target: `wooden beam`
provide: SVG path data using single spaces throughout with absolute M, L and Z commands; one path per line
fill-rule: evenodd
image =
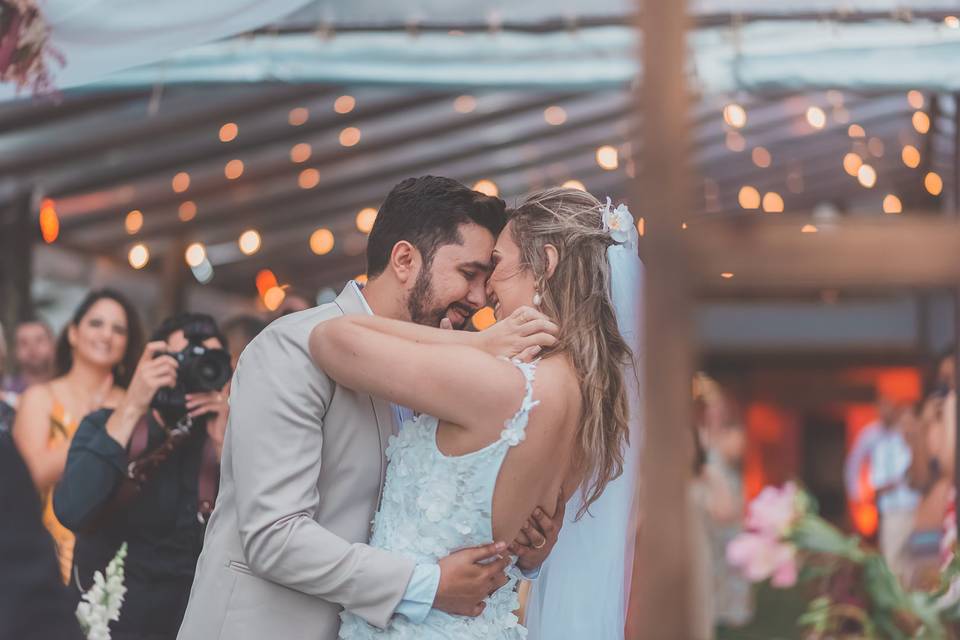
M 678 220 L 689 211 L 690 185 L 688 100 L 685 61 L 686 1 L 638 0 L 644 11 L 642 57 L 645 62 L 639 104 L 643 148 L 637 167 L 635 201 L 646 221 L 647 236 L 656 238 L 642 247 L 646 265 L 644 380 L 645 437 L 641 467 L 641 524 L 628 620 L 629 637 L 644 640 L 689 640 L 694 637 L 692 619 L 698 603 L 692 602 L 691 577 L 691 522 L 688 516 L 690 470 L 693 462 L 690 386 L 693 372 L 693 350 L 692 299 Z
M 879 218 L 845 218 L 827 223 L 808 217 L 794 216 L 757 216 L 736 220 L 703 221 L 691 226 L 684 236 L 684 244 L 691 259 L 695 287 L 704 294 L 746 293 L 752 290 L 776 288 L 782 291 L 817 290 L 823 288 L 850 288 L 955 286 L 960 279 L 960 220 L 908 212 L 899 216 Z M 816 225 L 819 231 L 815 233 L 801 233 L 804 224 Z M 720 276 L 724 273 L 734 274 L 729 280 Z
M 5 205 L 0 205 L 0 286 L 0 318 L 7 332 L 12 331 L 16 323 L 32 316 L 34 311 L 31 293 L 32 271 L 32 250 L 38 234 L 33 224 L 32 208 L 33 197 L 30 191 L 21 193 Z

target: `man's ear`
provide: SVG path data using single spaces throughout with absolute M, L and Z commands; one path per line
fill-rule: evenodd
M 421 256 L 419 250 L 407 241 L 401 240 L 393 246 L 390 257 L 389 265 L 401 283 L 406 283 L 414 279 L 418 275 L 422 262 Z
M 547 260 L 547 267 L 545 275 L 545 279 L 549 279 L 554 274 L 559 260 L 559 253 L 556 247 L 551 244 L 544 245 L 544 250 Z

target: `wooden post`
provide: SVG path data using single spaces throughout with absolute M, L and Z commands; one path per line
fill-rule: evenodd
M 645 307 L 645 352 L 641 355 L 645 369 L 645 437 L 641 469 L 641 522 L 628 628 L 631 637 L 644 640 L 694 640 L 692 620 L 695 605 L 691 602 L 690 521 L 688 514 L 688 489 L 692 465 L 691 388 L 693 369 L 692 291 L 681 239 L 683 216 L 688 210 L 690 187 L 688 152 L 688 102 L 685 65 L 686 2 L 681 1 L 641 0 L 642 56 L 642 84 L 638 99 L 641 139 L 633 142 L 632 149 L 640 149 L 632 198 L 635 208 L 645 220 L 645 241 L 643 249 L 647 277 Z
M 960 217 L 960 93 L 954 93 L 954 128 L 952 213 L 955 218 Z M 960 284 L 954 289 L 954 361 L 955 367 L 954 380 L 960 372 Z M 954 480 L 955 490 L 960 496 L 960 467 L 957 463 L 960 459 L 960 439 L 955 432 L 954 471 Z M 960 430 L 960 402 L 955 402 L 955 431 Z M 955 516 L 960 531 L 960 510 L 955 509 Z
M 32 278 L 32 250 L 38 234 L 32 223 L 32 196 L 28 191 L 10 201 L 6 207 L 0 208 L 0 289 L 0 320 L 9 336 L 16 323 L 33 315 L 34 310 L 30 290 Z
M 186 247 L 186 242 L 178 236 L 170 245 L 164 257 L 161 284 L 161 297 L 159 307 L 156 311 L 158 321 L 177 313 L 185 310 L 185 299 L 187 278 L 191 277 L 188 273 L 189 267 L 186 265 L 184 255 Z

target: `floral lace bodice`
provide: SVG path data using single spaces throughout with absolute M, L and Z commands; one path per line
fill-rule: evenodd
M 387 453 L 389 461 L 381 506 L 375 517 L 370 545 L 406 555 L 419 563 L 433 563 L 461 548 L 489 543 L 493 540 L 492 523 L 492 504 L 497 477 L 508 450 L 523 441 L 530 410 L 539 403 L 532 398 L 535 363 L 513 362 L 524 375 L 526 390 L 520 409 L 505 425 L 498 440 L 482 449 L 460 456 L 445 456 L 438 448 L 436 442 L 438 419 L 423 414 L 405 422 L 398 435 L 391 438 Z M 402 616 L 395 616 L 386 630 L 376 629 L 349 612 L 343 612 L 340 638 L 350 640 L 366 638 L 427 639 L 525 639 L 526 633 L 514 613 L 520 607 L 516 587 L 521 573 L 512 563 L 508 569 L 509 582 L 488 598 L 483 613 L 477 618 L 455 617 L 433 609 L 423 623 L 417 626 Z

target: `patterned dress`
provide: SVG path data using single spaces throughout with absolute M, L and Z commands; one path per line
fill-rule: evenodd
M 433 563 L 461 548 L 489 543 L 493 540 L 492 505 L 497 478 L 508 450 L 523 441 L 530 411 L 538 403 L 532 398 L 535 363 L 513 362 L 525 376 L 526 392 L 520 409 L 505 425 L 499 440 L 480 450 L 460 456 L 446 456 L 438 448 L 436 442 L 438 419 L 424 414 L 407 421 L 386 449 L 389 460 L 381 506 L 375 517 L 371 545 L 408 556 L 419 563 Z M 434 608 L 419 626 L 398 614 L 384 631 L 373 627 L 349 612 L 343 612 L 340 638 L 346 640 L 375 639 L 430 640 L 452 639 L 514 640 L 526 638 L 526 629 L 521 626 L 515 612 L 520 607 L 517 586 L 521 572 L 512 562 L 507 571 L 508 583 L 485 600 L 486 607 L 480 616 L 473 618 L 450 615 Z

